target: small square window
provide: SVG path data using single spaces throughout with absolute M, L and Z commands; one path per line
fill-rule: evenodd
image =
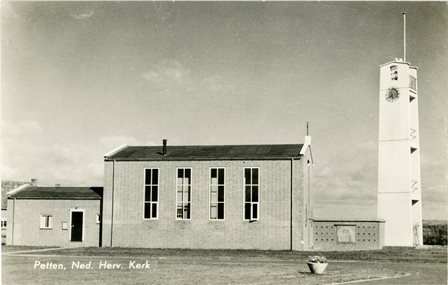
M 53 219 L 52 215 L 48 215 L 44 214 L 46 215 L 40 215 L 40 229 L 52 229 L 53 225 Z

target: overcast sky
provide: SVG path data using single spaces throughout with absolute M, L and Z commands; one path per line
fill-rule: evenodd
M 303 143 L 306 132 L 306 121 L 310 122 L 313 155 L 315 159 L 313 187 L 316 217 L 376 218 L 379 65 L 402 56 L 402 12 L 407 11 L 408 60 L 419 69 L 420 138 L 421 146 L 423 219 L 445 219 L 448 213 L 448 151 L 448 103 L 446 74 L 448 69 L 448 8 L 446 3 L 354 2 L 213 3 L 147 2 L 2 2 L 1 179 L 25 181 L 37 177 L 40 185 L 102 185 L 104 153 L 124 143 L 131 145 L 159 145 L 164 137 L 171 145 L 212 144 L 266 144 Z

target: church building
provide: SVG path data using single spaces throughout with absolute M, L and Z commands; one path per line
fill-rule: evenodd
M 182 248 L 305 250 L 310 249 L 310 206 L 307 201 L 312 160 L 309 149 L 310 137 L 306 136 L 306 144 L 264 145 L 168 146 L 166 140 L 159 146 L 124 146 L 105 155 L 103 231 L 103 246 L 119 247 Z

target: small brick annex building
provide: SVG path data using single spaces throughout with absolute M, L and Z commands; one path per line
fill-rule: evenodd
M 9 225 L 7 229 L 7 245 L 57 246 L 101 246 L 101 215 L 102 207 L 101 198 L 103 187 L 39 187 L 25 184 L 8 193 L 7 197 L 8 201 L 8 217 Z
M 308 193 L 311 158 L 308 144 L 266 145 L 171 146 L 167 147 L 165 139 L 163 146 L 124 146 L 105 155 L 103 229 L 103 246 L 125 247 L 176 248 L 251 249 L 295 250 L 310 249 L 310 233 L 311 227 L 309 217 Z

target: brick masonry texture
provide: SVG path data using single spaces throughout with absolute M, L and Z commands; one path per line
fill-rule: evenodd
M 307 167 L 302 160 L 294 160 L 292 223 L 291 218 L 291 160 L 266 160 L 186 161 L 106 161 L 104 180 L 103 246 L 126 247 L 174 248 L 203 248 L 297 250 L 304 250 L 308 243 L 305 225 L 305 200 L 304 185 L 307 181 L 304 176 L 304 171 Z M 244 178 L 243 171 L 244 167 L 260 167 L 260 204 L 259 221 L 243 221 Z M 209 220 L 209 179 L 211 167 L 225 167 L 225 220 Z M 192 168 L 191 220 L 176 220 L 176 169 L 184 167 Z M 143 220 L 144 171 L 147 168 L 159 168 L 159 205 L 158 220 Z

